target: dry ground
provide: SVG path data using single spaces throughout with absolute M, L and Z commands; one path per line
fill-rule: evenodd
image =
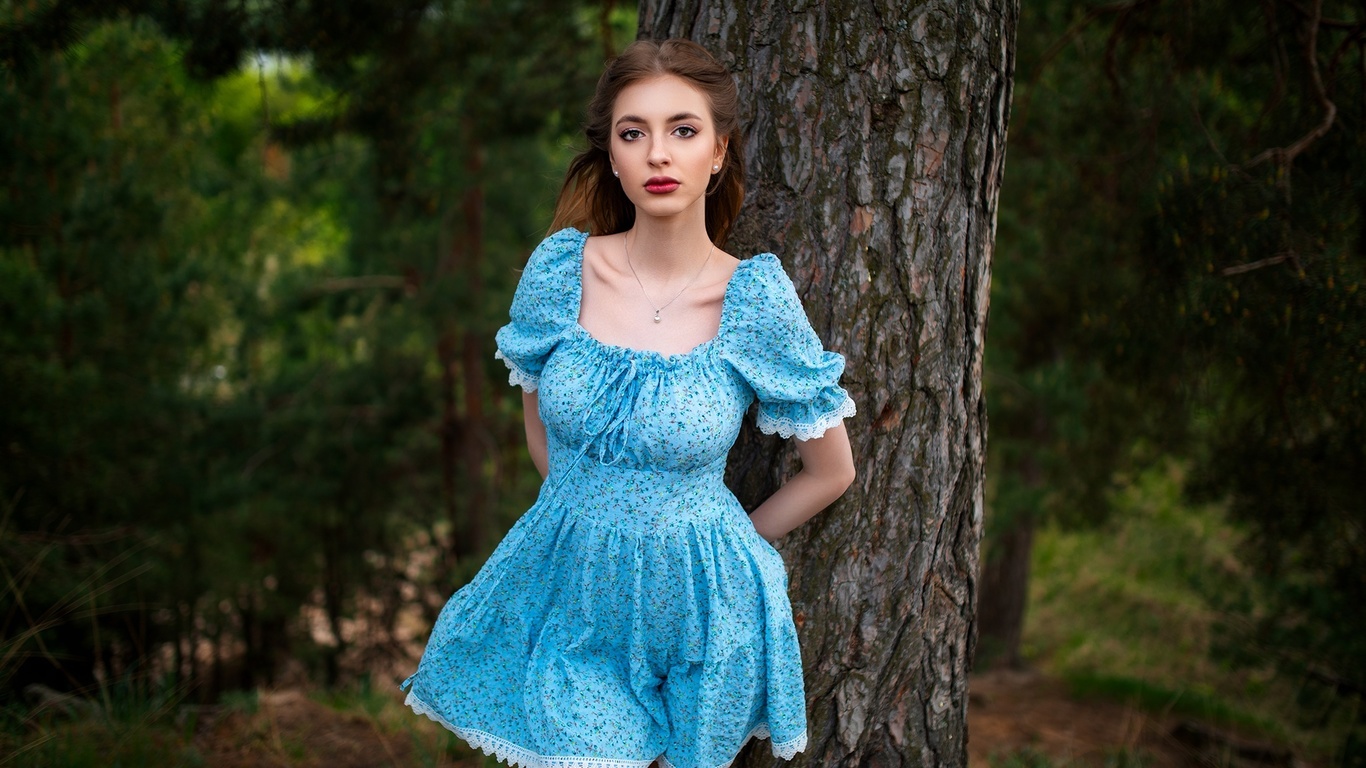
M 1188 766 L 1187 751 L 1168 735 L 1175 723 L 1114 702 L 1076 699 L 1070 696 L 1062 682 L 1032 671 L 993 670 L 975 675 L 970 682 L 969 723 L 970 767 L 988 767 L 991 757 L 1017 753 L 1026 749 L 1048 756 L 1056 764 L 1068 763 L 1103 766 L 1118 753 L 1141 754 L 1150 768 Z
M 459 766 L 463 768 L 477 768 L 483 761 L 442 759 L 439 748 L 433 747 L 423 750 L 420 741 L 407 731 L 384 728 L 376 718 L 358 713 L 344 713 L 319 703 L 296 689 L 274 692 L 261 692 L 256 712 L 232 712 L 211 720 L 200 729 L 194 743 L 207 768 L 253 768 L 275 766 L 282 768 L 368 768 L 382 766 Z
M 993 670 L 973 677 L 969 710 L 970 768 L 987 768 L 994 760 L 1026 750 L 1047 757 L 1054 766 L 1143 766 L 1147 768 L 1183 768 L 1200 764 L 1199 755 L 1170 735 L 1178 719 L 1152 715 L 1118 703 L 1095 700 L 1080 700 L 1070 695 L 1063 683 L 1036 672 Z M 372 766 L 435 766 L 477 768 L 483 765 L 482 755 L 467 750 L 447 751 L 452 740 L 425 718 L 417 718 L 397 704 L 376 715 L 339 712 L 297 691 L 262 692 L 255 712 L 230 712 L 202 723 L 195 745 L 208 768 L 242 768 L 262 766 L 297 768 L 368 768 Z M 1140 762 L 1123 762 L 1124 757 L 1139 756 Z M 1259 763 L 1235 760 L 1236 765 L 1253 766 Z

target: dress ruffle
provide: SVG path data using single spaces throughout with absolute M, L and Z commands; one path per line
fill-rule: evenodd
M 643 768 L 653 763 L 655 759 L 637 760 L 625 760 L 609 758 L 564 756 L 543 756 L 486 732 L 454 726 L 414 694 L 409 692 L 404 703 L 417 714 L 422 715 L 439 724 L 485 754 L 494 756 L 499 762 L 523 768 Z M 771 753 L 776 757 L 790 761 L 807 746 L 808 736 L 804 733 L 797 738 L 784 742 L 771 744 Z M 772 739 L 767 723 L 762 723 L 752 729 L 741 744 L 741 749 L 753 738 Z M 663 768 L 679 768 L 662 754 L 657 758 Z M 730 768 L 739 753 L 737 749 L 736 755 L 714 768 Z
M 646 768 L 653 760 L 628 760 L 588 757 L 543 756 L 484 731 L 458 727 L 448 721 L 437 711 L 410 692 L 407 696 L 404 703 L 416 713 L 425 716 L 441 725 L 487 755 L 494 755 L 499 762 L 524 768 Z
M 539 385 L 539 377 L 528 373 L 520 368 L 516 363 L 504 356 L 501 350 L 497 350 L 494 355 L 496 359 L 502 360 L 509 369 L 508 383 L 512 386 L 520 386 L 528 393 L 535 392 Z
M 844 356 L 826 349 L 810 324 L 794 286 L 776 256 L 762 253 L 751 260 L 755 266 L 744 273 L 742 284 L 736 288 L 747 299 L 723 326 L 724 358 L 744 378 L 760 403 L 755 423 L 762 432 L 806 440 L 820 435 L 839 420 L 856 414 L 855 403 L 839 383 L 845 364 Z
M 856 415 L 856 404 L 846 393 L 836 408 L 820 413 L 809 420 L 798 422 L 787 416 L 773 416 L 761 406 L 756 417 L 756 427 L 765 434 L 776 434 L 784 439 L 793 437 L 803 441 L 820 437 L 830 428 L 838 424 L 844 419 Z
M 585 456 L 578 472 L 549 478 L 543 496 L 514 526 L 472 582 L 451 598 L 437 621 L 407 703 L 472 743 L 531 768 L 565 768 L 572 765 L 635 765 L 627 760 L 545 756 L 588 755 L 593 744 L 610 744 L 618 755 L 664 753 L 687 768 L 727 765 L 745 739 L 729 744 L 716 736 L 740 725 L 761 736 L 775 723 L 786 727 L 775 755 L 801 748 L 806 739 L 800 650 L 787 597 L 787 576 L 780 554 L 764 541 L 720 480 L 722 466 L 698 473 L 663 473 L 599 464 Z M 683 717 L 700 740 L 690 746 L 689 736 L 668 727 Z M 559 731 L 567 723 L 595 735 L 589 743 Z
M 543 240 L 531 255 L 518 283 L 510 310 L 510 322 L 497 331 L 495 339 L 497 347 L 496 357 L 505 361 L 510 369 L 510 383 L 534 392 L 545 364 L 561 339 L 563 333 L 577 318 L 576 300 L 566 280 L 574 276 L 576 252 L 581 250 L 586 235 L 573 229 L 564 229 Z

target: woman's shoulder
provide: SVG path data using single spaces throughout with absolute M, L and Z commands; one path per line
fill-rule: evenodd
M 741 260 L 736 268 L 731 289 L 738 300 L 736 304 L 737 312 L 752 319 L 760 319 L 777 309 L 788 312 L 795 308 L 800 311 L 801 307 L 792 281 L 777 255 L 770 252 L 762 252 Z
M 750 258 L 741 277 L 742 300 L 735 301 L 736 311 L 726 332 L 722 356 L 753 389 L 760 403 L 756 424 L 762 432 L 808 439 L 822 435 L 829 426 L 855 413 L 853 401 L 838 383 L 846 362 L 841 354 L 826 349 L 810 323 L 794 283 L 776 255 L 764 252 Z
M 534 249 L 528 261 L 528 269 L 560 267 L 577 261 L 589 234 L 572 227 L 567 227 L 547 235 Z
M 545 237 L 532 252 L 520 274 L 513 300 L 512 311 L 514 318 L 534 319 L 546 331 L 565 325 L 573 320 L 577 301 L 578 271 L 583 244 L 587 234 L 571 227 L 559 230 Z
M 731 359 L 782 356 L 783 349 L 799 342 L 805 343 L 804 335 L 810 327 L 807 315 L 793 283 L 779 258 L 773 253 L 763 252 L 742 260 L 727 291 L 726 308 L 723 312 L 722 334 L 724 356 Z
M 518 283 L 518 292 L 528 298 L 535 297 L 558 301 L 567 300 L 578 283 L 577 275 L 587 233 L 570 227 L 549 234 L 535 247 L 522 270 Z

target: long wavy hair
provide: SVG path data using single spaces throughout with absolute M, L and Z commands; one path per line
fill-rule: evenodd
M 717 133 L 729 137 L 722 169 L 710 180 L 706 194 L 705 215 L 708 237 L 719 247 L 723 247 L 743 202 L 745 173 L 738 116 L 738 90 L 730 73 L 703 47 L 689 40 L 674 39 L 665 41 L 637 40 L 607 64 L 588 107 L 585 131 L 589 147 L 572 159 L 558 197 L 550 232 L 571 226 L 599 235 L 619 233 L 632 228 L 636 210 L 612 173 L 609 154 L 612 112 L 617 97 L 624 88 L 639 81 L 663 75 L 676 75 L 708 96 Z

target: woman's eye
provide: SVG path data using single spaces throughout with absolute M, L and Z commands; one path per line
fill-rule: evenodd
M 681 137 L 687 138 L 695 135 L 699 132 L 693 127 L 684 125 L 677 128 L 675 130 Z
M 621 132 L 620 137 L 627 141 L 632 141 L 643 136 L 643 132 L 635 128 L 631 128 Z

